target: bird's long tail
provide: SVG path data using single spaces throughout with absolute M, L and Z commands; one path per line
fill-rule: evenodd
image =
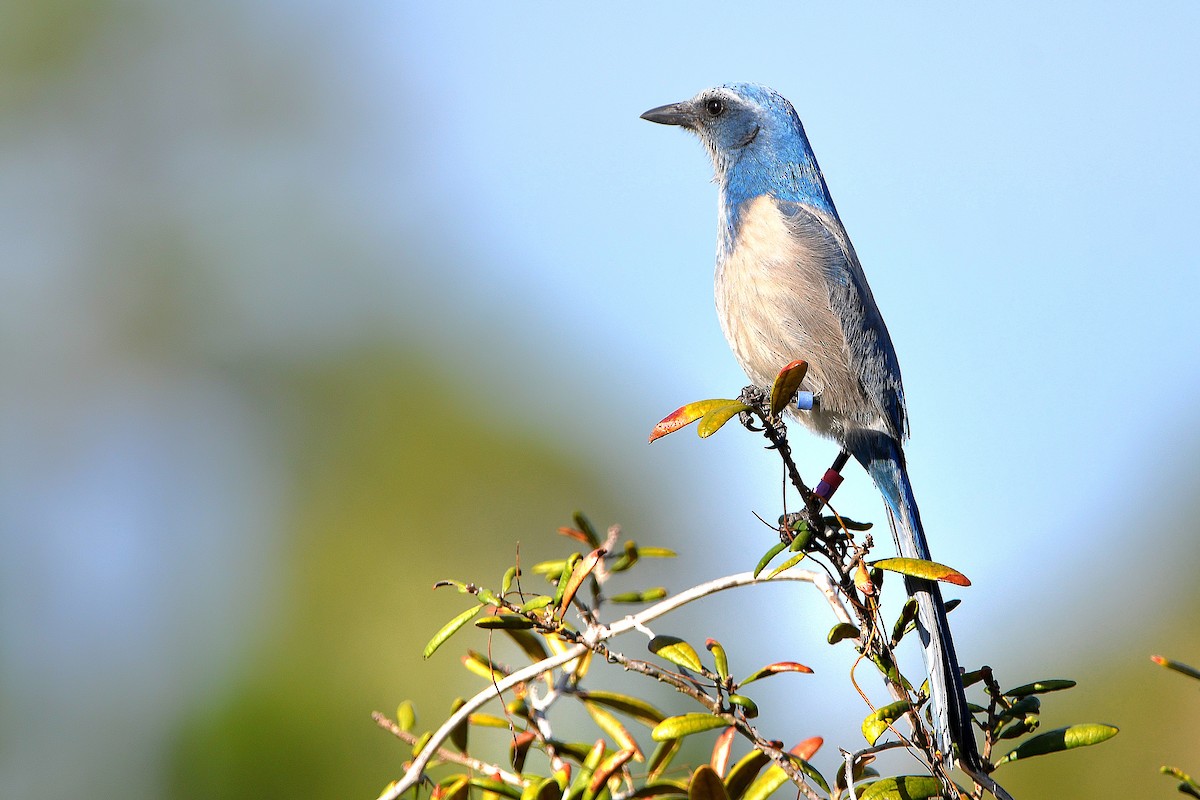
M 981 760 L 979 756 L 945 607 L 939 587 L 935 582 L 905 576 L 907 592 L 918 602 L 917 625 L 929 678 L 931 712 L 936 746 L 950 767 L 956 757 L 968 771 L 978 771 Z M 881 492 L 887 505 L 893 535 L 901 557 L 932 560 L 906 469 L 902 450 L 895 440 L 885 434 L 864 434 L 849 443 L 850 452 L 865 468 Z

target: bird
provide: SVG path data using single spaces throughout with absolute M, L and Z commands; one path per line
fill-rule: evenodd
M 865 469 L 882 495 L 897 549 L 903 557 L 932 560 L 902 451 L 909 427 L 899 364 L 893 343 L 849 237 L 838 214 L 800 118 L 789 101 L 769 87 L 750 83 L 733 83 L 706 89 L 688 100 L 652 108 L 640 116 L 649 122 L 681 127 L 698 136 L 712 158 L 719 195 L 715 298 L 721 328 L 738 362 L 754 385 L 767 390 L 783 367 L 800 358 L 809 364 L 801 387 L 817 398 L 811 411 L 792 410 L 801 423 L 819 435 L 834 440 Z M 947 769 L 957 760 L 967 771 L 979 772 L 981 762 L 943 599 L 936 582 L 905 576 L 906 588 L 918 605 L 917 625 L 927 671 L 934 743 Z

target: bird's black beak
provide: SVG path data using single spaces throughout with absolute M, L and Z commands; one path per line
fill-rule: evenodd
M 666 125 L 677 125 L 689 128 L 695 127 L 697 116 L 691 102 L 681 102 L 657 107 L 642 113 L 640 118 L 653 122 Z

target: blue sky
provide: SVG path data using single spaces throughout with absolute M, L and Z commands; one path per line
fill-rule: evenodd
M 504 370 L 549 374 L 582 360 L 596 365 L 591 392 L 625 394 L 646 414 L 690 399 L 735 392 L 742 379 L 717 327 L 711 293 L 716 201 L 704 152 L 689 136 L 639 121 L 639 112 L 720 82 L 766 82 L 795 102 L 898 347 L 912 417 L 911 469 L 937 555 L 950 562 L 979 565 L 980 544 L 1003 558 L 1031 551 L 1086 560 L 1097 535 L 1115 535 L 1114 513 L 1136 513 L 1135 497 L 1154 505 L 1195 482 L 1185 450 L 1198 440 L 1192 420 L 1200 398 L 1200 330 L 1193 310 L 1200 282 L 1194 218 L 1200 195 L 1200 158 L 1194 145 L 1200 110 L 1194 85 L 1200 62 L 1192 37 L 1200 12 L 1195 5 L 1160 6 L 1154 13 L 1118 5 L 1009 5 L 991 10 L 940 5 L 872 10 L 776 8 L 733 14 L 719 5 L 691 4 L 632 9 L 617 19 L 578 7 L 530 8 L 421 6 L 398 11 L 396 56 L 423 121 L 406 147 L 425 202 L 446 219 L 464 219 L 457 247 L 482 254 L 454 284 L 455 296 L 485 310 L 486 325 L 505 324 L 552 348 L 541 366 L 505 363 Z M 688 447 L 695 468 L 703 471 L 711 450 L 672 441 L 664 447 Z M 413 276 L 432 295 L 446 291 L 438 276 Z M 763 466 L 752 455 L 721 455 L 752 471 Z M 827 458 L 828 445 L 813 445 L 813 468 Z M 752 487 L 730 505 L 754 504 Z

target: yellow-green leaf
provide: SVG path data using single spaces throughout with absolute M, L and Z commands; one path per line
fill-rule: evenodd
M 580 699 L 600 705 L 627 715 L 648 726 L 652 727 L 665 719 L 665 715 L 652 705 L 638 698 L 609 691 L 580 691 L 576 692 Z
M 805 774 L 828 794 L 829 789 L 827 782 L 806 759 L 812 758 L 822 745 L 824 740 L 820 737 L 812 737 L 798 744 L 789 751 L 789 756 Z M 787 774 L 776 764 L 754 780 L 743 796 L 743 800 L 765 800 L 788 780 Z
M 644 757 L 636 741 L 624 726 L 606 709 L 595 703 L 584 701 L 584 705 L 588 713 L 600 728 L 613 739 L 620 749 L 631 751 L 633 758 L 637 761 L 643 761 Z
M 522 612 L 530 612 L 540 610 L 547 607 L 553 603 L 553 598 L 548 595 L 539 595 L 525 602 L 519 607 Z
M 697 433 L 700 438 L 707 438 L 724 426 L 730 419 L 744 411 L 749 411 L 750 407 L 739 401 L 733 401 L 725 405 L 711 410 L 704 414 L 699 423 Z
M 869 745 L 874 746 L 878 739 L 897 720 L 909 711 L 911 707 L 910 703 L 906 701 L 898 701 L 881 707 L 867 716 L 862 723 L 862 732 Z
M 520 615 L 512 614 L 501 614 L 484 617 L 475 623 L 476 627 L 491 630 L 518 629 L 528 629 L 534 627 L 534 623 L 530 620 Z
M 794 566 L 804 559 L 808 555 L 804 552 L 799 552 L 794 555 L 777 567 L 772 570 L 767 579 L 773 578 L 782 572 Z
M 726 651 L 718 641 L 712 638 L 708 638 L 705 643 L 706 649 L 713 655 L 715 668 L 718 675 L 722 680 L 728 679 L 729 675 L 728 663 Z
M 608 598 L 609 602 L 616 603 L 635 603 L 652 602 L 663 598 L 667 596 L 668 592 L 665 587 L 655 587 L 641 591 L 626 592 L 614 595 Z
M 477 712 L 469 715 L 468 720 L 470 724 L 479 727 L 487 727 L 503 729 L 507 729 L 511 726 L 509 722 L 506 718 L 490 714 Z
M 652 638 L 647 646 L 649 650 L 664 659 L 679 666 L 695 672 L 701 672 L 703 667 L 698 655 L 694 648 L 684 640 L 673 636 L 660 635 Z
M 473 776 L 468 779 L 470 784 L 486 792 L 490 792 L 512 798 L 512 800 L 520 800 L 521 792 L 518 788 L 505 783 L 502 781 L 480 776 Z
M 732 800 L 737 800 L 747 789 L 764 766 L 770 762 L 770 758 L 762 751 L 757 748 L 753 748 L 731 767 L 724 780 L 726 791 Z
M 672 558 L 677 557 L 677 553 L 669 548 L 659 547 L 653 547 L 639 546 L 639 555 L 644 558 Z
M 699 712 L 694 712 L 677 716 L 669 717 L 655 726 L 651 733 L 651 738 L 655 741 L 662 741 L 680 738 L 690 735 L 726 726 L 728 723 L 720 717 L 711 714 Z
M 427 659 L 448 639 L 481 611 L 483 606 L 477 606 L 458 615 L 440 629 L 427 643 L 423 651 L 423 658 Z
M 778 415 L 794 398 L 808 370 L 808 362 L 801 360 L 796 360 L 785 366 L 778 374 L 773 383 L 770 394 L 770 409 L 773 416 Z
M 537 635 L 522 629 L 505 629 L 505 633 L 515 642 L 532 662 L 543 660 L 549 657 L 545 647 Z
M 710 399 L 690 403 L 676 410 L 660 421 L 654 428 L 649 437 L 649 443 L 678 430 L 705 416 L 709 411 L 729 405 L 737 401 L 725 399 Z
M 712 767 L 707 765 L 701 765 L 693 773 L 688 792 L 688 800 L 730 800 L 720 777 Z
M 467 800 L 469 796 L 469 776 L 465 775 L 458 775 L 453 778 L 449 784 L 444 785 L 441 796 L 443 800 Z
M 647 784 L 654 783 L 669 766 L 675 756 L 682 747 L 682 738 L 668 738 L 657 744 L 647 764 Z
M 871 567 L 887 570 L 914 577 L 945 582 L 961 586 L 971 586 L 970 581 L 966 576 L 950 567 L 936 562 L 921 559 L 901 558 L 889 558 L 871 563 Z
M 514 579 L 521 575 L 519 568 L 515 566 L 513 566 L 506 571 L 502 579 L 501 586 L 501 596 L 506 595 L 510 589 Z
M 396 719 L 399 727 L 402 731 L 411 732 L 415 725 L 416 719 L 415 710 L 411 700 L 404 700 L 398 707 L 396 713 Z
M 1090 723 L 1075 725 L 1040 734 L 1029 739 L 1001 758 L 997 765 L 1025 758 L 1097 744 L 1113 737 L 1118 733 L 1118 727 L 1102 724 Z
M 860 800 L 934 800 L 941 797 L 941 785 L 939 780 L 931 776 L 902 776 L 887 778 L 859 787 L 858 796 Z

